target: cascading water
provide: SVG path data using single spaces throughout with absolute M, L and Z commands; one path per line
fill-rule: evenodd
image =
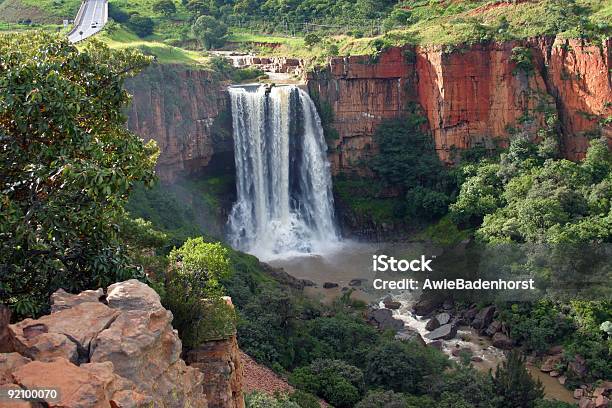
M 254 85 L 230 88 L 237 185 L 237 198 L 228 220 L 229 238 L 233 246 L 267 260 L 297 253 L 318 253 L 330 248 L 331 244 L 338 242 L 338 233 L 335 225 L 331 177 L 323 131 L 314 103 L 306 92 L 294 86 L 281 86 L 269 88 Z

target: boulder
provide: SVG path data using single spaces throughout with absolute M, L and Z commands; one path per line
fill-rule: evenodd
M 508 350 L 512 349 L 513 345 L 513 341 L 507 336 L 500 332 L 498 332 L 493 335 L 492 342 L 493 346 L 504 350 Z
M 415 330 L 407 327 L 404 327 L 403 329 L 398 332 L 395 336 L 396 339 L 400 340 L 409 341 L 413 341 L 425 346 L 426 344 L 424 340 L 418 331 Z
M 476 363 L 484 361 L 482 357 L 478 356 L 473 356 L 469 359 L 473 362 L 477 362 Z
M 339 286 L 337 283 L 331 282 L 324 282 L 323 287 L 324 289 L 328 289 L 335 288 Z
M 447 313 L 441 313 L 436 316 L 436 318 L 441 326 L 449 323 L 450 321 L 450 315 Z
M 88 302 L 78 304 L 68 309 L 63 309 L 35 320 L 27 319 L 10 326 L 15 335 L 17 351 L 23 354 L 37 343 L 37 337 L 45 333 L 58 333 L 67 337 L 75 343 L 81 360 L 86 360 L 91 341 L 100 331 L 106 329 L 121 313 L 101 303 Z M 65 357 L 70 357 L 70 346 L 65 342 L 66 348 L 63 353 Z M 59 338 L 51 339 L 47 338 L 43 342 L 54 342 L 61 343 Z M 43 350 L 44 345 L 40 345 Z
M 50 361 L 58 357 L 62 357 L 78 365 L 79 357 L 77 344 L 65 335 L 60 333 L 43 333 L 23 342 L 25 347 L 19 351 L 25 356 L 34 360 L 46 362 Z
M 92 302 L 96 303 L 105 297 L 102 287 L 96 290 L 87 290 L 75 295 L 67 292 L 61 288 L 51 295 L 51 313 L 52 313 L 71 308 L 82 303 Z
M 498 332 L 501 330 L 502 324 L 501 322 L 496 320 L 491 323 L 485 330 L 485 334 L 488 336 L 492 337 Z
M 11 373 L 21 366 L 25 365 L 31 361 L 30 359 L 25 357 L 20 354 L 15 352 L 9 353 L 0 353 L 0 384 L 12 383 L 12 377 Z
M 600 395 L 596 397 L 594 402 L 596 408 L 607 408 L 609 403 L 609 399 L 603 395 Z
M 543 372 L 550 372 L 556 369 L 556 366 L 561 362 L 562 358 L 560 355 L 554 355 L 556 356 L 551 356 L 546 359 L 541 366 L 540 369 Z
M 98 408 L 106 408 L 110 406 L 109 391 L 106 382 L 84 368 L 79 367 L 60 357 L 50 362 L 33 361 L 19 368 L 12 373 L 15 383 L 24 388 L 51 388 L 58 389 L 59 401 L 48 402 L 50 407 L 74 408 L 83 408 L 87 407 Z
M 369 312 L 369 321 L 375 325 L 381 330 L 385 330 L 389 329 L 397 331 L 404 328 L 404 322 L 398 319 L 395 319 L 391 310 L 387 309 L 374 309 Z
M 354 279 L 350 280 L 349 285 L 350 286 L 360 286 L 364 283 L 367 282 L 367 279 L 363 279 L 359 278 L 358 279 Z
M 449 340 L 455 337 L 457 332 L 457 328 L 451 324 L 446 324 L 425 335 L 426 338 L 430 340 L 439 340 L 437 339 Z
M 415 314 L 419 316 L 427 316 L 433 313 L 441 304 L 441 300 L 431 297 L 420 298 L 413 308 Z
M 474 307 L 464 311 L 462 314 L 463 317 L 466 322 L 471 323 L 475 317 L 478 313 L 478 308 L 474 306 Z
M 394 301 L 392 298 L 388 297 L 383 300 L 383 303 L 385 307 L 385 308 L 395 310 L 399 309 L 401 307 L 401 303 L 398 301 Z
M 451 351 L 451 355 L 455 357 L 458 357 L 463 354 L 467 354 L 471 356 L 473 353 L 473 351 L 468 347 L 456 347 Z
M 567 381 L 567 377 L 565 376 L 561 376 L 557 377 L 558 382 L 562 385 L 565 385 Z
M 426 324 L 425 329 L 429 331 L 432 331 L 440 327 L 440 323 L 437 318 L 438 317 L 432 317 Z
M 27 319 L 9 327 L 14 334 L 18 353 L 0 354 L 0 383 L 10 383 L 6 387 L 59 387 L 61 402 L 49 402 L 49 407 L 102 407 L 125 408 L 131 407 L 206 408 L 208 403 L 203 387 L 204 375 L 196 368 L 187 366 L 181 358 L 182 345 L 177 332 L 171 325 L 172 314 L 163 308 L 156 293 L 146 285 L 134 279 L 109 286 L 106 299 L 99 291 L 87 291 L 75 296 L 60 290 L 53 295 L 54 312 L 35 320 Z M 231 408 L 243 408 L 244 404 L 241 392 L 231 392 L 227 397 L 232 400 Z M 108 300 L 108 305 L 101 302 Z
M 573 374 L 579 378 L 583 378 L 587 373 L 586 361 L 583 357 L 577 354 L 578 355 L 575 355 L 573 359 L 568 365 L 568 370 L 572 372 Z
M 549 374 L 550 377 L 556 378 L 560 376 L 560 373 L 557 371 L 553 371 L 555 370 L 549 372 Z
M 127 281 L 116 283 L 107 288 L 107 300 L 109 307 L 124 311 L 151 311 L 164 309 L 161 304 L 159 295 L 151 288 L 147 285 L 135 279 L 132 279 Z
M 582 398 L 584 395 L 584 391 L 582 388 L 578 388 L 574 390 L 573 394 L 573 398 L 578 400 Z
M 489 326 L 492 322 L 495 311 L 495 306 L 488 306 L 479 311 L 474 318 L 471 324 L 473 328 L 478 330 L 482 330 Z
M 443 341 L 441 340 L 434 340 L 436 341 L 432 341 L 427 345 L 438 350 L 442 350 L 443 346 Z
M 596 408 L 595 402 L 594 402 L 590 399 L 587 397 L 582 397 L 579 402 L 578 407 L 581 408 Z

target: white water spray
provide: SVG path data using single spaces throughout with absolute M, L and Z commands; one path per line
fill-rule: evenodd
M 326 157 L 326 145 L 319 117 L 314 104 L 306 92 L 294 86 L 281 86 L 268 89 L 263 86 L 230 87 L 237 186 L 237 198 L 228 221 L 230 242 L 234 247 L 256 255 L 265 260 L 303 253 L 322 253 L 340 239 L 335 225 L 330 167 Z

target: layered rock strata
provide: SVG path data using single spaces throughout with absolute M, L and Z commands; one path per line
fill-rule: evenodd
M 563 151 L 567 158 L 575 160 L 584 157 L 590 136 L 602 135 L 612 139 L 612 130 L 607 122 L 612 114 L 611 60 L 612 39 L 599 46 L 575 40 L 536 38 L 531 40 L 476 45 L 450 52 L 438 47 L 393 47 L 382 52 L 378 57 L 356 56 L 332 58 L 325 68 L 309 75 L 308 84 L 311 94 L 330 107 L 334 115 L 330 126 L 337 130 L 339 138 L 330 141 L 332 165 L 335 174 L 359 170 L 360 160 L 376 152 L 376 147 L 372 137 L 377 126 L 385 120 L 405 116 L 411 103 L 421 107 L 441 159 L 450 163 L 456 160 L 455 151 L 476 146 L 488 147 L 505 146 L 514 132 L 521 131 L 534 135 L 544 126 L 547 114 L 556 112 L 561 122 Z M 532 69 L 517 69 L 515 52 L 518 47 L 529 48 Z

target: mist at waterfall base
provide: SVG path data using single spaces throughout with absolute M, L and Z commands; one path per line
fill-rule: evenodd
M 268 88 L 262 85 L 229 87 L 232 112 L 237 198 L 228 220 L 228 238 L 233 247 L 255 255 L 266 261 L 310 254 L 324 254 L 340 247 L 340 239 L 334 220 L 334 208 L 330 167 L 326 154 L 327 147 L 319 117 L 314 103 L 306 92 L 294 86 L 275 86 Z

